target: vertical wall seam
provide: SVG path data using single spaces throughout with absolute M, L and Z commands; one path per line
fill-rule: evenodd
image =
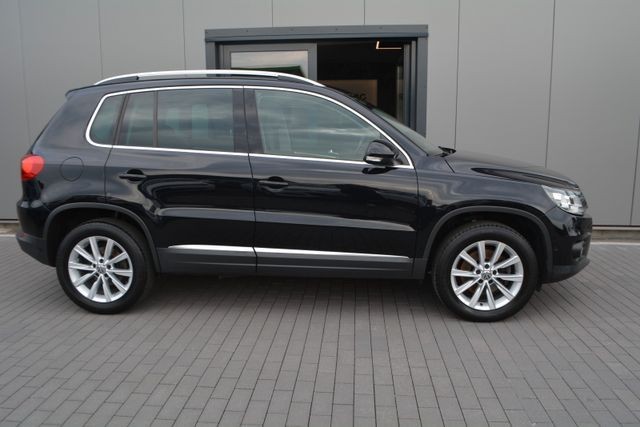
M 554 60 L 555 34 L 555 28 L 556 22 L 555 18 L 556 12 L 556 0 L 554 0 L 553 5 L 552 23 L 550 63 L 549 82 L 548 106 L 547 129 L 546 140 L 545 157 L 545 161 L 544 166 L 547 167 L 548 165 L 548 159 L 550 140 L 550 125 L 551 117 L 552 95 L 553 70 Z
M 276 0 L 271 0 L 271 26 L 274 27 L 274 1 Z
M 185 18 L 185 12 L 184 1 L 186 0 L 182 0 L 181 3 L 182 20 L 183 40 L 183 55 L 184 67 L 185 71 L 187 69 L 186 60 L 186 39 Z
M 461 0 L 458 0 L 457 21 L 457 42 L 456 65 L 456 77 L 455 100 L 454 123 L 454 149 L 457 145 L 458 114 L 459 96 L 459 79 L 460 57 L 460 39 L 461 5 Z
M 105 78 L 104 74 L 103 59 L 103 53 L 101 35 L 102 37 L 101 24 L 101 1 L 97 0 L 98 23 L 98 39 L 99 49 L 100 71 L 100 75 L 101 73 L 100 79 L 101 79 Z
M 629 225 L 633 225 L 633 217 L 634 211 L 635 195 L 637 186 L 638 176 L 638 163 L 640 159 L 639 155 L 640 149 L 640 118 L 639 116 L 638 125 L 638 132 L 636 150 L 636 160 L 635 165 L 634 178 L 632 190 L 631 203 L 631 210 L 630 214 Z
M 24 98 L 25 104 L 25 108 L 27 131 L 27 135 L 28 139 L 27 143 L 33 141 L 31 128 L 30 121 L 30 116 L 28 99 L 26 67 L 25 60 L 24 38 L 23 33 L 23 14 L 21 4 L 21 0 L 16 0 L 18 6 L 18 10 L 19 16 L 18 16 L 20 52 L 21 56 L 21 60 L 23 83 Z
M 363 0 L 363 25 L 366 25 L 366 0 Z

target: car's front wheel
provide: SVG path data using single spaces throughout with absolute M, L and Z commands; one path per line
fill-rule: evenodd
M 538 266 L 536 256 L 531 246 L 523 236 L 511 228 L 498 223 L 480 222 L 470 224 L 456 230 L 449 235 L 441 246 L 433 268 L 435 289 L 442 302 L 454 312 L 466 319 L 477 321 L 495 321 L 511 316 L 521 309 L 531 297 L 538 285 Z
M 66 294 L 78 305 L 90 311 L 98 313 L 116 313 L 124 310 L 136 302 L 151 284 L 153 274 L 142 236 L 133 228 L 127 224 L 104 219 L 85 223 L 75 228 L 64 238 L 59 247 L 56 264 L 59 281 Z

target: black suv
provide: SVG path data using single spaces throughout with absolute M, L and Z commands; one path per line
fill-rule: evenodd
M 269 72 L 230 70 L 203 70 L 136 74 L 115 77 L 67 93 L 67 99 L 22 160 L 23 195 L 17 206 L 21 229 L 16 236 L 23 250 L 43 263 L 56 267 L 61 287 L 76 304 L 96 313 L 115 313 L 130 306 L 149 289 L 156 273 L 239 275 L 248 274 L 269 275 L 411 279 L 430 279 L 442 301 L 461 317 L 481 321 L 499 320 L 517 312 L 541 284 L 570 277 L 586 266 L 592 225 L 581 190 L 572 180 L 547 169 L 485 155 L 479 155 L 431 145 L 425 138 L 385 113 L 313 81 L 296 76 Z

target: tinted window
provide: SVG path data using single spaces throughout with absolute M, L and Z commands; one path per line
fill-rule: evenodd
M 193 149 L 221 151 L 234 151 L 233 116 L 232 89 L 186 89 L 180 90 L 158 91 L 158 112 L 157 116 L 158 126 L 157 146 L 168 148 Z
M 138 93 L 130 94 L 126 105 L 118 143 L 121 145 L 136 146 L 153 146 L 153 120 L 155 102 L 154 98 L 155 96 L 153 92 Z
M 103 102 L 98 113 L 95 117 L 90 130 L 90 137 L 93 142 L 104 144 L 112 144 L 122 103 L 124 97 L 121 95 L 106 98 Z
M 367 147 L 372 140 L 381 138 L 379 132 L 366 122 L 342 107 L 330 101 L 315 96 L 294 92 L 267 90 L 256 90 L 256 103 L 264 152 L 268 154 L 347 160 L 362 160 Z

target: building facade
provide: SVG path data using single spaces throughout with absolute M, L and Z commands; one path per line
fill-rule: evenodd
M 1 0 L 0 13 L 0 219 L 15 219 L 15 204 L 20 190 L 18 161 L 62 102 L 66 91 L 114 75 L 141 71 L 253 66 L 266 51 L 289 57 L 303 55 L 295 71 L 354 92 L 425 133 L 434 144 L 518 159 L 555 169 L 575 179 L 585 191 L 596 225 L 640 225 L 639 139 L 640 133 L 640 1 L 634 0 L 153 0 Z

